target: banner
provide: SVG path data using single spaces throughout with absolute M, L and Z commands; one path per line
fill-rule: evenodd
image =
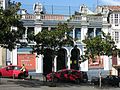
M 36 61 L 35 57 L 36 59 L 35 54 L 19 54 L 17 55 L 18 61 L 18 65 L 22 66 L 20 65 L 25 64 L 25 67 L 29 70 L 35 70 L 36 68 Z

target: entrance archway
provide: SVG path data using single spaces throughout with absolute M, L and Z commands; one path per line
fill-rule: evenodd
M 80 51 L 77 47 L 76 45 L 71 51 L 71 59 L 70 57 L 71 62 L 70 60 L 70 65 L 71 69 L 79 70 L 79 67 L 78 62 L 80 58 Z
M 67 51 L 63 48 L 61 49 L 59 49 L 57 55 L 57 71 L 61 69 L 63 69 L 67 68 Z
M 52 59 L 53 50 L 49 49 L 45 49 L 44 53 L 43 64 L 43 74 L 45 75 L 51 72 L 52 72 L 52 61 L 53 57 Z

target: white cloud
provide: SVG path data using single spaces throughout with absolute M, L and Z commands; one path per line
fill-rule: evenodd
M 120 0 L 100 0 L 103 4 L 112 5 L 120 5 Z

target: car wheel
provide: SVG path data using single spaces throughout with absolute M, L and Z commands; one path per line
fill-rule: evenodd
M 78 79 L 76 79 L 75 82 L 76 84 L 80 84 L 80 80 Z
M 23 78 L 23 74 L 19 74 L 18 77 L 18 79 L 22 79 Z
M 53 80 L 54 82 L 58 82 L 59 81 L 58 78 L 54 78 Z

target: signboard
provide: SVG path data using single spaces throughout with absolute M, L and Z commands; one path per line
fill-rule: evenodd
M 36 68 L 36 62 L 35 57 L 36 59 L 35 54 L 18 54 L 17 56 L 18 60 L 17 58 L 18 62 L 18 65 L 22 66 L 20 65 L 25 64 L 25 67 L 29 70 L 35 70 Z

